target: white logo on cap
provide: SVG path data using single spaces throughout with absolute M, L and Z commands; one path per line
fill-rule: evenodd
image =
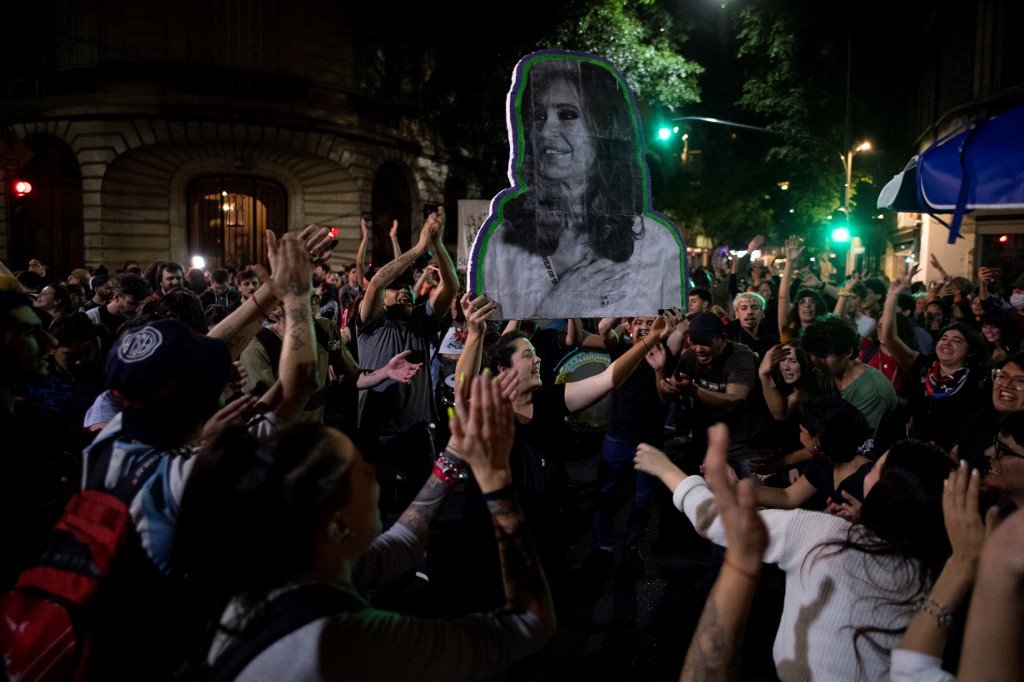
M 142 361 L 152 356 L 162 343 L 162 335 L 158 329 L 148 327 L 135 332 L 129 333 L 124 336 L 118 350 L 118 356 L 124 363 L 132 363 Z

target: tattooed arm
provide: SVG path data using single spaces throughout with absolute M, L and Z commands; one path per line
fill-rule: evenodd
M 380 314 L 383 309 L 385 292 L 388 285 L 413 264 L 417 257 L 427 249 L 435 235 L 440 231 L 441 227 L 437 214 L 433 212 L 425 222 L 422 228 L 418 242 L 405 253 L 387 263 L 379 269 L 368 284 L 365 294 L 360 304 L 357 323 L 365 324 Z
M 469 465 L 487 503 L 495 529 L 507 605 L 512 611 L 531 615 L 539 621 L 538 638 L 547 639 L 555 632 L 556 619 L 552 600 L 538 555 L 512 487 L 512 477 L 509 462 L 514 435 L 514 424 L 511 400 L 507 392 L 503 397 L 501 384 L 486 373 L 473 379 L 468 407 L 459 410 L 458 416 L 450 421 L 453 438 L 460 440 L 465 460 Z
M 739 653 L 751 604 L 755 593 L 768 540 L 767 530 L 757 511 L 753 485 L 749 479 L 736 483 L 728 476 L 726 458 L 728 443 L 728 429 L 722 424 L 709 429 L 709 444 L 704 463 L 705 475 L 715 495 L 715 502 L 729 541 L 722 569 L 708 598 L 690 645 L 681 675 L 680 680 L 736 680 L 739 664 Z
M 287 279 L 277 282 L 283 293 L 282 302 L 284 322 L 277 384 L 261 398 L 261 408 L 274 411 L 283 423 L 292 419 L 318 385 L 316 340 L 314 336 L 312 312 L 310 304 L 311 286 L 311 264 L 302 241 L 287 234 L 279 241 L 280 260 L 286 264 Z

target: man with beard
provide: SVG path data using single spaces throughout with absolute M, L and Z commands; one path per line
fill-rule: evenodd
M 748 473 L 746 463 L 752 457 L 768 432 L 764 411 L 753 405 L 752 391 L 761 392 L 756 378 L 759 362 L 753 351 L 746 346 L 727 339 L 725 326 L 715 313 L 703 312 L 694 316 L 686 333 L 691 345 L 682 351 L 673 375 L 665 377 L 659 381 L 659 388 L 664 398 L 692 398 L 692 440 L 688 451 L 702 455 L 706 449 L 706 433 L 709 426 L 719 422 L 728 423 L 731 439 L 729 460 L 743 474 Z
M 457 275 L 442 242 L 443 211 L 439 209 L 426 218 L 417 243 L 405 253 L 378 269 L 370 281 L 359 307 L 356 323 L 359 364 L 369 367 L 382 367 L 403 350 L 411 350 L 408 360 L 414 364 L 429 362 L 431 339 L 447 324 L 446 317 L 458 289 Z M 383 511 L 399 513 L 407 507 L 432 470 L 436 451 L 430 426 L 438 421 L 429 371 L 418 372 L 408 384 L 389 380 L 360 393 L 359 426 L 364 456 L 375 465 L 381 488 L 380 503 Z M 429 248 L 437 255 L 441 281 L 428 302 L 414 306 L 410 265 Z
M 762 322 L 764 318 L 765 304 L 764 298 L 757 293 L 749 292 L 742 292 L 735 297 L 733 306 L 736 319 L 729 322 L 726 326 L 726 338 L 734 342 L 746 345 L 756 353 L 759 359 L 764 358 L 767 351 L 779 343 L 779 339 L 764 329 Z

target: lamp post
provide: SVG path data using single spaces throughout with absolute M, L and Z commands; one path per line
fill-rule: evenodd
M 846 221 L 849 225 L 850 209 L 850 202 L 852 190 L 852 164 L 855 154 L 862 151 L 871 151 L 871 146 L 870 142 L 866 141 L 850 149 L 845 157 L 839 155 L 845 171 L 846 177 L 844 189 L 844 211 L 846 215 Z

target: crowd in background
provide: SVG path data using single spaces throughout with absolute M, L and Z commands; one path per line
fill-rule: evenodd
M 649 519 L 659 483 L 711 544 L 717 574 L 682 674 L 689 679 L 723 679 L 736 672 L 746 612 L 763 569 L 785 573 L 785 603 L 773 653 L 779 679 L 953 679 L 1019 679 L 1024 551 L 1019 505 L 1024 496 L 1024 274 L 980 266 L 974 277 L 949 276 L 932 256 L 940 281 L 915 281 L 916 268 L 893 279 L 878 271 L 829 278 L 805 266 L 799 239 L 787 239 L 770 265 L 746 257 L 690 270 L 685 307 L 631 318 L 496 321 L 494 301 L 468 293 L 443 244 L 443 212 L 434 212 L 405 252 L 391 229 L 393 259 L 367 264 L 368 225 L 354 263 L 338 266 L 329 234 L 314 226 L 270 240 L 270 263 L 202 269 L 167 261 L 55 272 L 39 261 L 0 277 L 2 437 L 2 591 L 10 590 L 77 489 L 112 490 L 143 454 L 160 453 L 162 463 L 129 501 L 139 541 L 95 641 L 93 677 L 128 671 L 187 678 L 229 662 L 272 604 L 292 609 L 310 585 L 330 585 L 329 607 L 227 669 L 242 679 L 439 679 L 499 678 L 550 639 L 567 578 L 561 513 L 573 498 L 566 421 L 609 397 L 593 513 L 593 546 L 582 575 L 599 585 L 618 550 L 629 580 L 642 578 Z M 602 371 L 579 381 L 555 382 L 553 367 L 576 348 L 608 354 Z M 613 522 L 624 486 L 632 495 L 625 537 L 616 539 Z M 429 575 L 432 601 L 407 600 L 417 576 Z M 760 235 L 747 244 L 748 255 L 765 244 Z

